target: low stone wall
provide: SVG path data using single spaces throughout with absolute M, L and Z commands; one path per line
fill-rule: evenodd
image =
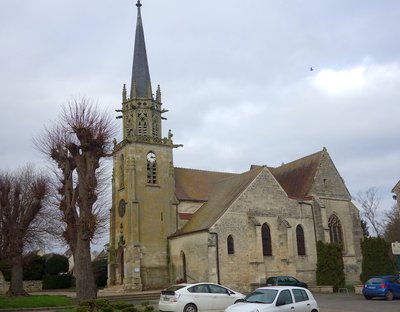
M 36 280 L 38 281 L 23 281 L 24 289 L 25 291 L 30 292 L 37 292 L 42 290 L 42 281 L 40 280 Z M 10 282 L 5 281 L 4 282 L 0 284 L 0 294 L 4 294 L 8 291 Z
M 355 294 L 357 294 L 362 295 L 363 285 L 357 285 L 353 286 L 355 287 Z
M 333 286 L 331 285 L 325 285 L 321 286 L 318 285 L 314 286 L 309 286 L 309 290 L 312 292 L 321 293 L 333 293 Z

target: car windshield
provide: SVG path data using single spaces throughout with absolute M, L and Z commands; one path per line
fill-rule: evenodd
M 367 284 L 383 284 L 385 282 L 383 278 L 373 278 L 369 279 L 366 283 Z
M 270 289 L 257 289 L 257 290 L 252 293 L 251 293 L 244 298 L 245 303 L 246 302 L 253 303 L 259 303 L 270 304 L 274 301 L 276 296 L 278 292 L 278 290 Z

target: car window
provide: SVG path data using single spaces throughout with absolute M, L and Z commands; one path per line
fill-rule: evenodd
M 293 303 L 293 300 L 291 294 L 289 290 L 285 289 L 286 290 L 282 290 L 281 293 L 280 293 L 277 301 L 280 301 L 285 303 L 283 304 L 288 304 Z
M 296 302 L 300 302 L 309 300 L 309 298 L 305 290 L 299 289 L 292 289 L 295 301 Z
M 225 288 L 217 285 L 209 284 L 208 286 L 210 290 L 211 293 L 228 294 L 228 290 Z
M 186 286 L 184 285 L 174 285 L 169 287 L 165 290 L 170 291 L 175 291 L 180 289 Z
M 274 284 L 276 279 L 275 277 L 271 277 L 267 279 L 267 284 Z
M 207 285 L 206 284 L 202 284 L 200 285 L 196 285 L 189 288 L 188 289 L 189 292 L 194 293 L 209 293 L 209 290 Z
M 271 289 L 259 289 L 255 291 L 246 296 L 244 299 L 247 302 L 257 302 L 261 303 L 270 304 L 274 301 L 278 292 L 277 290 Z
M 287 277 L 287 280 L 292 283 L 296 283 L 297 281 L 295 278 L 291 277 Z
M 370 284 L 380 284 L 384 283 L 384 279 L 380 278 L 372 278 L 370 279 L 365 283 Z

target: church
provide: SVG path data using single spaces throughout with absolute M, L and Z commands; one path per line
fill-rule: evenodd
M 110 213 L 110 234 L 108 248 L 108 286 L 134 291 L 162 288 L 178 281 L 193 282 L 209 281 L 222 284 L 241 291 L 247 291 L 264 284 L 267 277 L 277 275 L 291 275 L 312 285 L 316 285 L 317 242 L 342 242 L 346 283 L 358 283 L 361 270 L 361 259 L 360 241 L 362 234 L 358 210 L 351 200 L 351 195 L 326 148 L 278 167 L 269 167 L 265 165 L 249 165 L 248 171 L 241 173 L 207 171 L 175 167 L 173 160 L 173 150 L 181 145 L 174 144 L 171 130 L 163 137 L 162 128 L 163 114 L 167 112 L 163 107 L 160 86 L 157 86 L 154 97 L 146 50 L 140 0 L 138 2 L 135 40 L 131 84 L 123 86 L 121 107 L 117 111 L 122 121 L 123 134 L 120 142 L 114 141 L 112 188 L 112 207 Z

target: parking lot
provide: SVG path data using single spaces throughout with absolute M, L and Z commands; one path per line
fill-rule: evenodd
M 321 312 L 389 312 L 396 312 L 400 311 L 400 300 L 386 301 L 381 299 L 377 299 L 367 300 L 361 295 L 349 294 L 342 293 L 338 294 L 324 294 L 314 293 L 314 296 L 318 303 Z

